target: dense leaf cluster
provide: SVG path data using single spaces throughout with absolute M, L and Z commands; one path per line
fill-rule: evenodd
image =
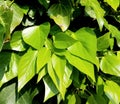
M 120 104 L 120 37 L 120 16 L 119 11 L 120 13 L 120 0 L 13 0 L 15 1 L 7 0 L 0 0 L 0 104 L 49 104 L 93 104 Z

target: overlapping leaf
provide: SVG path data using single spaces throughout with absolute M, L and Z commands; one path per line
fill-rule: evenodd
M 82 28 L 78 30 L 74 35 L 74 37 L 79 41 L 68 48 L 68 51 L 74 55 L 75 55 L 81 58 L 89 61 L 90 62 L 91 62 L 97 66 L 98 66 L 98 62 L 96 58 L 97 45 L 97 41 L 95 33 L 89 28 Z
M 50 30 L 50 24 L 48 23 L 44 23 L 39 26 L 35 26 L 29 27 L 23 30 L 22 35 L 24 41 L 28 44 L 36 49 L 39 49 L 43 46 L 46 39 Z
M 113 75 L 120 76 L 120 58 L 118 57 L 114 54 L 110 54 L 106 55 L 106 56 L 102 58 L 100 65 L 101 70 L 105 73 Z
M 25 55 L 24 54 L 20 60 L 18 67 L 18 91 L 20 91 L 29 80 L 32 79 L 33 75 L 34 76 L 36 72 L 36 66 L 35 68 L 36 64 L 35 66 L 37 54 L 38 52 L 35 50 L 29 49 Z

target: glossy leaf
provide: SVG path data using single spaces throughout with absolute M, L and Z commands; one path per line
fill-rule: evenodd
M 18 67 L 18 91 L 20 91 L 28 81 L 32 79 L 32 78 L 35 74 L 36 73 L 36 69 L 35 65 L 37 54 L 38 52 L 35 50 L 29 49 L 26 54 L 22 56 L 22 58 L 20 60 Z
M 56 34 L 55 33 L 54 40 L 54 44 L 56 48 L 63 49 L 67 48 L 76 42 L 77 41 L 68 35 L 64 33 L 60 32 Z
M 43 79 L 45 86 L 45 93 L 44 102 L 48 100 L 50 98 L 54 96 L 58 93 L 58 91 L 56 87 L 49 76 L 50 75 L 46 75 Z
M 47 63 L 51 56 L 51 51 L 48 49 L 44 47 L 40 49 L 38 53 L 37 60 L 37 74 L 43 66 Z
M 104 86 L 104 90 L 106 95 L 112 103 L 113 104 L 119 104 L 120 102 L 120 95 L 119 97 L 120 93 L 120 86 L 115 83 L 116 82 L 110 81 L 106 81 L 106 84 Z
M 7 86 L 1 90 L 0 95 L 0 104 L 16 104 L 16 101 L 15 103 L 16 99 L 16 89 L 15 91 L 16 88 L 16 84 L 14 83 L 12 84 Z
M 97 40 L 94 32 L 89 28 L 83 28 L 79 29 L 73 36 L 79 41 L 68 48 L 68 51 L 74 55 L 75 55 L 83 59 L 88 60 L 88 61 L 93 63 L 97 66 L 98 66 L 98 62 L 96 58 L 97 44 Z
M 13 53 L 11 55 L 10 61 L 8 66 L 7 64 L 8 68 L 5 70 L 8 70 L 4 72 L 4 75 L 0 81 L 0 86 L 14 78 L 17 77 L 18 71 L 18 66 L 19 58 L 20 58 L 17 54 Z
M 63 80 L 64 75 L 65 65 L 66 65 L 66 61 L 64 57 L 59 57 L 53 54 L 52 59 L 52 63 L 54 71 L 57 76 L 59 80 L 58 86 L 59 84 L 59 90 L 62 96 L 62 98 L 64 98 L 66 90 L 66 88 L 64 84 L 64 80 L 63 82 L 64 78 Z
M 104 2 L 107 2 L 113 9 L 117 11 L 117 9 L 119 6 L 120 1 L 118 0 L 104 0 Z
M 29 27 L 23 30 L 22 35 L 24 41 L 28 44 L 36 49 L 39 49 L 43 46 L 46 39 L 50 30 L 50 24 L 48 23 L 44 23 L 39 26 L 35 26 Z
M 82 59 L 73 55 L 71 55 L 68 51 L 66 54 L 66 57 L 69 63 L 77 68 L 78 70 L 87 75 L 95 82 L 95 80 L 94 69 L 93 64 L 89 63 L 89 62 Z
M 37 82 L 38 82 L 47 74 L 47 70 L 46 67 L 43 67 L 38 74 Z
M 48 13 L 51 19 L 52 18 L 55 22 L 62 30 L 63 31 L 64 31 L 69 27 L 70 23 L 70 14 L 69 9 L 71 8 L 67 8 L 65 5 L 61 4 L 54 4 L 48 9 Z
M 92 8 L 94 10 L 96 17 L 97 21 L 99 25 L 100 30 L 102 30 L 104 23 L 104 16 L 105 12 L 101 7 L 99 2 L 97 1 L 99 0 L 80 0 L 81 5 L 88 7 L 87 6 Z
M 22 38 L 22 32 L 21 31 L 18 31 L 14 32 L 10 42 L 5 43 L 3 49 L 8 50 L 21 51 L 25 51 L 27 47 L 27 46 L 24 42 Z
M 105 73 L 113 75 L 120 76 L 120 58 L 113 54 L 110 54 L 106 55 L 106 56 L 102 58 L 100 65 L 101 70 Z
M 11 7 L 11 8 L 13 12 L 13 16 L 11 25 L 10 30 L 11 34 L 12 32 L 22 21 L 24 15 L 22 9 L 15 3 L 13 3 Z

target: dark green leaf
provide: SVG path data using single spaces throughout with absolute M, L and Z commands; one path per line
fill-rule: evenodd
M 16 87 L 16 84 L 14 83 L 10 85 L 9 85 L 2 89 L 2 91 L 0 93 L 0 104 L 16 104 L 15 100 L 16 102 L 16 91 L 15 93 L 16 89 L 15 91 Z
M 107 103 L 103 97 L 99 95 L 91 95 L 88 99 L 86 103 L 87 104 L 101 104 L 102 101 L 102 104 L 107 104 Z
M 48 99 L 52 97 L 58 93 L 58 91 L 56 87 L 49 76 L 50 75 L 46 75 L 43 79 L 45 86 L 45 93 L 44 102 L 48 100 Z
M 3 46 L 4 38 L 5 29 L 1 23 L 0 26 L 0 51 L 1 51 Z

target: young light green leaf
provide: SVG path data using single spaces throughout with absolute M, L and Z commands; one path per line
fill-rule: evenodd
M 64 73 L 66 62 L 65 58 L 63 57 L 56 56 L 54 53 L 52 57 L 52 62 L 53 68 L 59 80 L 59 90 L 61 94 L 63 99 L 64 99 L 65 94 L 66 90 L 66 88 L 64 84 L 64 83 L 63 79 L 64 80 L 63 76 L 64 78 Z
M 114 26 L 106 23 L 106 27 L 110 32 L 112 35 L 112 37 L 115 37 L 117 41 L 117 44 L 120 48 L 120 31 Z
M 47 68 L 45 67 L 43 67 L 38 74 L 37 82 L 39 82 L 47 73 Z
M 15 91 L 16 87 L 16 84 L 14 83 L 11 84 L 3 88 L 0 92 L 0 104 L 16 104 L 16 101 L 15 103 L 16 99 L 16 89 Z
M 43 66 L 47 63 L 51 56 L 51 51 L 48 49 L 44 47 L 40 49 L 38 53 L 37 60 L 37 74 Z
M 107 2 L 116 12 L 118 7 L 119 7 L 120 1 L 120 0 L 104 0 L 104 2 Z
M 93 64 L 89 63 L 89 62 L 82 59 L 73 55 L 68 52 L 66 52 L 66 56 L 65 54 L 66 58 L 71 65 L 75 66 L 78 70 L 87 75 L 95 82 L 94 68 Z
M 76 104 L 76 98 L 74 94 L 72 95 L 68 95 L 67 97 L 68 103 L 66 104 Z M 80 102 L 79 101 L 79 103 L 80 103 Z
M 50 30 L 50 25 L 47 21 L 47 23 L 44 23 L 39 26 L 35 26 L 29 27 L 23 30 L 22 35 L 24 41 L 28 44 L 36 49 L 40 49 L 44 44 Z
M 63 49 L 67 48 L 76 42 L 77 41 L 68 35 L 64 33 L 60 32 L 56 34 L 55 33 L 54 40 L 54 45 L 56 48 Z
M 13 10 L 13 15 L 12 22 L 10 28 L 10 29 L 11 34 L 13 30 L 20 24 L 22 20 L 24 15 L 22 9 L 15 3 L 14 2 L 11 6 L 12 12 Z
M 4 48 L 13 50 L 18 51 L 25 51 L 26 49 L 26 44 L 23 42 L 22 37 L 22 32 L 21 31 L 17 31 L 13 33 L 10 43 L 8 45 L 9 45 L 11 46 L 7 46 L 7 43 L 6 46 Z
M 62 30 L 63 31 L 67 30 L 68 26 L 69 28 L 70 22 L 70 12 L 69 11 L 71 10 L 68 10 L 72 8 L 67 8 L 66 5 L 64 5 L 60 3 L 61 4 L 54 4 L 48 9 L 48 13 L 51 19 L 52 18 L 55 22 Z
M 65 61 L 64 57 L 60 57 L 55 55 L 54 53 L 52 56 L 52 64 L 55 71 L 55 72 L 60 80 L 64 79 L 63 78 L 64 71 L 66 63 L 66 59 Z
M 101 70 L 105 73 L 113 75 L 120 76 L 120 58 L 118 57 L 114 54 L 110 54 L 106 55 L 106 56 L 102 58 L 100 65 Z
M 53 82 L 49 76 L 50 75 L 46 75 L 43 79 L 45 86 L 45 93 L 44 102 L 48 100 L 50 98 L 54 96 L 58 93 L 58 91 L 56 87 Z
M 104 86 L 104 90 L 106 95 L 112 103 L 113 104 L 119 104 L 120 102 L 120 86 L 115 83 L 116 82 L 110 81 L 106 81 L 106 84 Z
M 78 30 L 78 32 L 77 30 L 75 34 L 73 34 L 74 38 L 78 40 L 78 42 L 77 42 L 68 48 L 68 51 L 74 55 L 75 55 L 83 59 L 88 60 L 88 61 L 93 63 L 94 64 L 98 67 L 99 66 L 98 61 L 96 58 L 97 44 L 97 39 L 95 33 L 89 28 L 82 28 Z
M 24 54 L 20 60 L 18 67 L 18 91 L 20 91 L 29 80 L 31 80 L 34 75 L 35 75 L 36 71 L 36 66 L 35 68 L 36 65 L 35 64 L 38 51 L 30 49 L 29 49 L 26 54 Z
M 105 34 L 97 39 L 97 49 L 98 51 L 102 51 L 106 49 L 110 46 L 110 33 L 109 32 Z

